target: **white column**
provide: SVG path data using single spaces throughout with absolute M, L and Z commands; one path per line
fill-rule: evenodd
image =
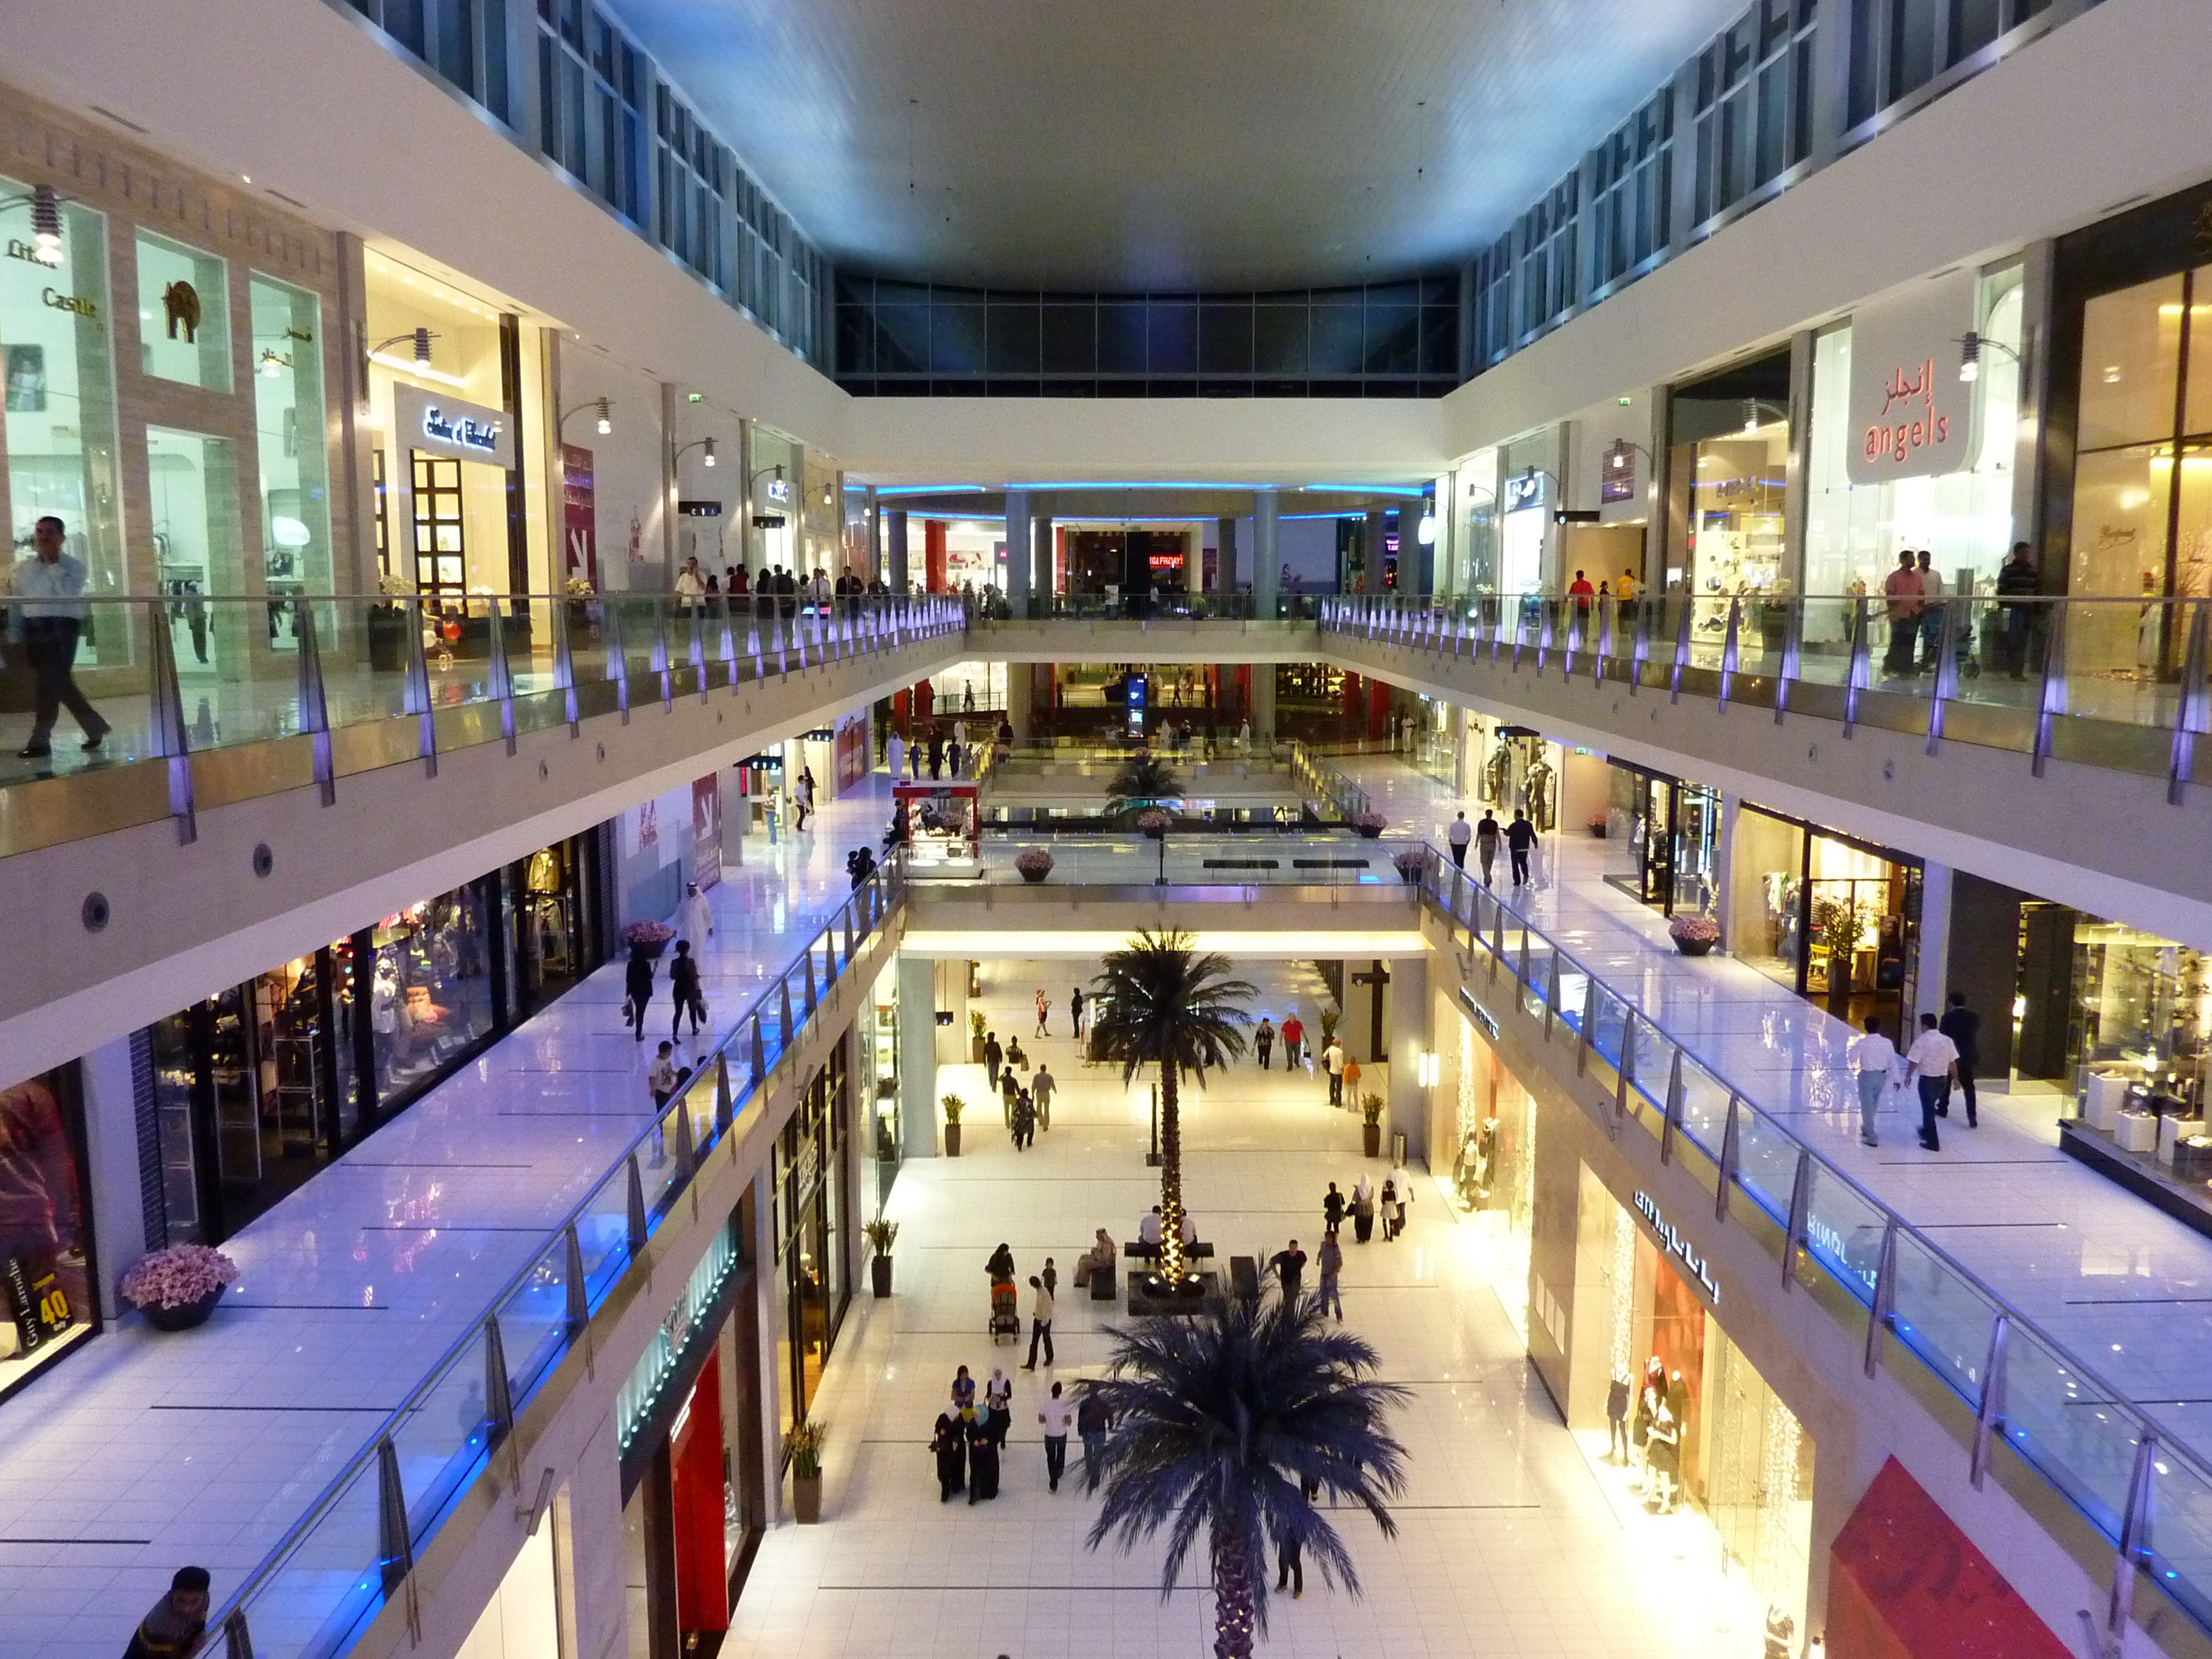
M 1950 942 L 1953 876 L 1952 867 L 1930 861 L 1923 865 L 1918 947 L 1914 1005 L 1906 1018 L 1907 1036 L 1917 1028 L 1920 1013 L 1942 1014 L 1948 987 L 1948 946 Z
M 1202 521 L 1194 521 L 1186 528 L 1189 539 L 1186 549 L 1185 568 L 1185 590 L 1188 596 L 1199 596 L 1204 592 L 1203 574 L 1204 526 Z
M 1388 1097 L 1384 1155 L 1389 1156 L 1390 1134 L 1405 1133 L 1408 1164 L 1429 1158 L 1426 1092 L 1419 1085 L 1419 1058 L 1431 1048 L 1430 1007 L 1425 956 L 1392 959 L 1389 964 L 1387 1025 L 1389 1038 Z
M 902 1150 L 905 1158 L 933 1157 L 938 1154 L 936 1079 L 938 1060 L 935 1021 L 935 963 L 929 958 L 901 952 L 896 960 L 897 1030 Z

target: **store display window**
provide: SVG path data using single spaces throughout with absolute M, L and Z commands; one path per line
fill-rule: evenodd
M 143 374 L 204 389 L 228 392 L 232 386 L 228 268 L 224 259 L 141 229 L 136 235 L 138 327 Z
M 980 878 L 982 873 L 978 785 L 926 783 L 896 784 L 893 789 L 895 821 L 909 858 L 908 872 L 916 878 Z
M 2014 266 L 1980 277 L 1977 299 L 1978 331 L 1984 343 L 1975 380 L 1946 388 L 1968 412 L 1973 434 L 1967 465 L 1948 473 L 1853 486 L 1849 476 L 1850 400 L 1853 332 L 1848 323 L 1821 334 L 1814 343 L 1812 424 L 1808 443 L 1803 592 L 1816 602 L 1807 617 L 1807 643 L 1846 647 L 1851 609 L 1842 599 L 1870 592 L 1877 596 L 1900 550 L 1927 549 L 1949 592 L 1994 593 L 1995 577 L 2012 544 L 2023 304 L 2022 268 Z M 1938 375 L 1955 374 L 1953 363 L 1936 364 Z
M 85 1182 L 84 1107 L 78 1066 L 73 1064 L 0 1090 L 0 1397 L 94 1332 L 97 1324 L 89 1197 Z
M 773 1231 L 778 1243 L 775 1288 L 777 1352 L 783 1385 L 779 1394 L 782 1429 L 804 1418 L 818 1389 L 823 1368 L 851 1294 L 844 1231 L 849 1224 L 850 1198 L 844 1179 L 844 1138 L 848 1081 L 842 1048 L 816 1076 L 775 1145 L 772 1162 Z
M 510 909 L 518 993 L 516 1017 L 528 1014 L 580 981 L 605 958 L 605 946 L 594 896 L 601 889 L 599 847 L 597 836 L 582 835 L 542 848 L 508 869 Z
M 895 966 L 887 966 L 878 977 L 870 1004 L 872 1014 L 860 1024 L 860 1077 L 871 1080 L 872 1107 L 871 1116 L 872 1143 L 870 1152 L 876 1170 L 875 1208 L 879 1213 L 888 1199 L 902 1158 L 898 1061 L 896 971 Z
M 1717 791 L 1612 760 L 1608 781 L 1605 878 L 1610 884 L 1664 914 L 1711 914 L 1717 906 L 1721 802 Z
M 2076 915 L 2073 920 L 2071 963 L 2073 1016 L 2069 1027 L 2069 1070 L 2100 1072 L 2151 1085 L 2178 1098 L 2191 1116 L 2202 1100 L 2212 1051 L 2212 977 L 2204 952 L 2118 924 Z
M 1528 1333 L 1528 1287 L 1534 1206 L 1536 1110 L 1534 1098 L 1504 1065 L 1472 1024 L 1462 1021 L 1459 1032 L 1457 1124 L 1458 1142 L 1452 1165 L 1453 1194 L 1463 1210 L 1480 1218 L 1494 1261 L 1491 1283 L 1509 1319 L 1525 1343 Z
M 177 666 L 188 696 L 196 680 L 235 680 L 254 647 L 252 631 L 265 627 L 272 641 L 278 629 L 278 611 L 245 605 L 209 606 L 204 596 L 246 592 L 240 557 L 239 495 L 234 447 L 223 438 L 149 425 L 146 432 L 151 532 L 158 591 L 171 600 Z
M 319 301 L 311 292 L 256 275 L 250 279 L 258 463 L 266 591 L 275 595 L 337 592 L 332 559 L 326 448 L 323 440 L 324 400 Z M 279 650 L 296 649 L 297 624 L 289 604 L 275 610 L 271 647 Z
M 1922 864 L 1916 859 L 1747 806 L 1739 815 L 1729 899 L 1732 953 L 1854 1026 L 1875 1016 L 1893 1038 L 1902 1035 L 1905 1012 L 1912 1004 L 1917 953 Z
M 118 508 L 117 410 L 112 356 L 114 318 L 108 301 L 106 223 L 100 214 L 66 200 L 59 204 L 62 235 L 54 265 L 26 257 L 0 258 L 0 437 L 3 437 L 11 544 L 17 556 L 29 550 L 35 520 L 51 514 L 65 521 L 68 550 L 86 563 L 90 592 L 117 595 L 129 589 Z M 33 247 L 32 192 L 27 186 L 0 178 L 0 239 L 10 254 Z M 131 643 L 123 629 L 95 626 L 79 649 L 102 664 L 127 662 Z
M 492 975 L 491 881 L 481 880 L 386 917 L 369 933 L 368 1003 L 374 1088 L 381 1111 L 390 1111 L 424 1087 L 494 1030 L 499 1015 Z
M 1796 586 L 1784 544 L 1784 507 L 1790 443 L 1789 353 L 1786 349 L 1674 389 L 1669 404 L 1672 441 L 1667 582 L 1670 590 L 1686 591 L 1698 599 L 1696 625 L 1703 635 L 1723 630 L 1730 598 L 1786 594 Z

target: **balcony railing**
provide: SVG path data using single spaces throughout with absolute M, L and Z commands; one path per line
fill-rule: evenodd
M 412 1564 L 514 1429 L 516 1419 L 633 1268 L 714 1151 L 762 1107 L 765 1082 L 868 941 L 895 918 L 907 892 L 902 875 L 886 867 L 856 889 L 781 975 L 768 985 L 654 1122 L 635 1138 L 594 1191 L 551 1229 L 532 1261 L 487 1298 L 483 1310 L 209 1620 L 226 1640 L 225 1659 L 333 1659 L 348 1650 L 384 1606 L 410 1594 Z
M 1612 684 L 1678 700 L 1686 692 L 1773 710 L 1778 721 L 1794 710 L 1923 735 L 1932 754 L 1947 738 L 2026 751 L 2038 776 L 2051 757 L 2166 773 L 2170 799 L 2179 805 L 2195 772 L 2197 738 L 2212 728 L 2212 685 L 2208 685 L 2208 629 L 2212 629 L 2212 599 L 1949 596 L 1895 616 L 1881 594 L 1692 596 L 1672 593 L 1626 601 L 1540 594 L 1457 596 L 1338 596 L 1322 602 L 1322 631 L 1490 665 Z
M 99 830 L 171 815 L 185 842 L 197 836 L 193 756 L 295 737 L 310 739 L 312 779 L 329 800 L 348 769 L 416 757 L 432 769 L 456 728 L 475 741 L 514 743 L 520 733 L 576 722 L 587 714 L 752 684 L 960 631 L 965 617 L 956 598 L 857 596 L 815 605 L 798 598 L 684 601 L 669 594 L 578 597 L 481 595 L 190 597 L 69 601 L 82 618 L 74 671 L 79 686 L 112 731 L 97 753 L 80 751 L 75 723 L 64 714 L 48 757 L 19 757 L 20 736 L 0 752 L 0 788 L 34 787 L 48 778 L 128 773 L 139 763 L 167 763 L 167 787 L 143 791 L 138 816 L 107 814 Z M 1 599 L 13 655 L 25 623 L 53 611 L 57 602 Z M 0 813 L 7 834 L 0 854 L 38 845 L 29 824 Z M 307 781 L 271 768 L 272 788 Z M 47 839 L 65 835 L 69 826 L 58 819 Z M 477 710 L 457 726 L 453 711 Z

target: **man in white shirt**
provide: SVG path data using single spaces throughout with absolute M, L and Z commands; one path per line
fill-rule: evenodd
M 1038 1419 L 1042 1427 L 1049 1489 L 1055 1492 L 1065 1471 L 1066 1444 L 1073 1414 L 1071 1407 L 1063 1396 L 1063 1384 L 1055 1381 L 1052 1385 L 1049 1397 L 1042 1403 Z
M 688 611 L 703 601 L 706 594 L 705 581 L 695 556 L 688 559 L 678 574 L 673 583 L 673 592 L 680 608 Z
M 1468 823 L 1463 811 L 1459 812 L 1448 830 L 1448 840 L 1451 856 L 1456 867 L 1463 870 L 1466 854 L 1473 836 L 1473 829 Z
M 1333 1036 L 1320 1058 L 1329 1079 L 1329 1103 L 1333 1108 L 1343 1105 L 1342 1092 L 1343 1076 L 1346 1062 L 1346 1053 L 1340 1040 Z
M 1052 1328 L 1054 1310 L 1054 1300 L 1051 1291 L 1037 1275 L 1029 1280 L 1033 1291 L 1031 1340 L 1027 1359 L 1021 1369 L 1032 1371 L 1036 1370 L 1039 1346 L 1042 1342 L 1045 1365 L 1049 1369 L 1055 1364 Z M 1060 1431 L 1065 1436 L 1064 1425 Z
M 33 531 L 34 557 L 17 562 L 13 572 L 13 602 L 8 607 L 9 637 L 22 644 L 34 678 L 34 721 L 29 741 L 20 752 L 21 758 L 35 759 L 50 757 L 52 732 L 61 708 L 66 706 L 86 735 L 81 748 L 90 752 L 99 750 L 111 726 L 93 708 L 73 681 L 73 666 L 87 607 L 82 597 L 88 576 L 83 562 L 64 550 L 66 530 L 62 519 L 49 514 L 38 520 Z
M 1876 1115 L 1881 1097 L 1893 1076 L 1897 1054 L 1894 1045 L 1881 1032 L 1879 1018 L 1869 1016 L 1864 1022 L 1864 1034 L 1852 1042 L 1846 1053 L 1856 1082 L 1860 1115 L 1860 1138 L 1863 1146 L 1877 1146 Z
M 1164 1237 L 1164 1228 L 1160 1207 L 1155 1205 L 1149 1214 L 1141 1218 L 1139 1231 L 1139 1243 L 1149 1247 L 1156 1253 Z
M 1908 1077 L 1916 1082 L 1922 1106 L 1921 1143 L 1929 1152 L 1940 1151 L 1936 1120 L 1937 1107 L 1944 1101 L 1959 1053 L 1954 1042 L 1938 1030 L 1938 1017 L 1929 1012 L 1920 1016 L 1921 1030 L 1905 1055 Z
M 707 939 L 714 932 L 711 907 L 696 882 L 687 883 L 686 896 L 679 908 L 678 930 L 679 936 L 692 942 L 695 957 L 702 951 Z

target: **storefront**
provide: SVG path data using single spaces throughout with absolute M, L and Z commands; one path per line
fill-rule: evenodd
M 915 879 L 945 880 L 980 879 L 984 875 L 980 838 L 979 785 L 925 782 L 893 785 L 894 821 L 901 844 L 908 850 L 909 874 Z
M 1738 813 L 1732 856 L 1727 932 L 1731 953 L 1855 1026 L 1873 1016 L 1894 1039 L 1902 1036 L 1906 1012 L 1913 1006 L 1918 951 L 1922 864 L 1917 858 L 1747 805 Z
M 1664 915 L 1712 913 L 1717 908 L 1722 805 L 1718 790 L 1610 758 L 1607 812 L 1607 882 Z
M 812 1080 L 773 1150 L 771 1231 L 776 1244 L 773 1285 L 773 1320 L 779 1366 L 781 1428 L 806 1418 L 852 1293 L 854 1220 L 850 1130 L 853 1096 L 847 1048 L 841 1043 Z
M 1525 1343 L 1528 1334 L 1530 1243 L 1534 1217 L 1536 1104 L 1534 1097 L 1503 1063 L 1485 1035 L 1495 1024 L 1471 994 L 1462 992 L 1455 1072 L 1455 1114 L 1449 1142 L 1432 1133 L 1431 1145 L 1452 1145 L 1451 1181 L 1455 1201 L 1473 1218 L 1484 1245 L 1492 1283 L 1510 1322 Z
M 1790 448 L 1790 356 L 1786 348 L 1670 390 L 1667 586 L 1698 596 L 1697 628 L 1711 634 L 1724 629 L 1728 598 L 1787 592 L 1795 587 L 1784 535 L 1784 499 Z
M 1815 1447 L 1800 1422 L 1730 1339 L 1721 1320 L 1726 1291 L 1687 1227 L 1642 1193 L 1624 1205 L 1587 1164 L 1580 1164 L 1569 1373 L 1568 1424 L 1621 1521 L 1680 1556 L 1707 1556 L 1715 1547 L 1729 1565 L 1723 1590 L 1744 1601 L 1723 1621 L 1745 1632 L 1807 1627 Z M 1755 1637 L 1736 1652 L 1756 1653 Z
M 99 1328 L 99 1310 L 92 1290 L 99 1276 L 90 1223 L 84 1102 L 80 1066 L 73 1063 L 0 1090 L 0 1400 Z
M 874 1164 L 874 1210 L 879 1214 L 886 1204 L 902 1158 L 897 1021 L 898 977 L 895 961 L 887 963 L 877 979 L 868 1003 L 871 1013 L 856 1025 L 859 1039 L 859 1076 L 869 1082 L 871 1143 L 866 1155 Z
M 1482 726 L 1470 775 L 1476 800 L 1509 819 L 1513 810 L 1525 811 L 1540 833 L 1557 828 L 1559 812 L 1563 758 L 1559 745 L 1549 742 L 1533 728 L 1485 722 Z
M 624 1556 L 632 1652 L 672 1658 L 718 1645 L 766 1528 L 768 1515 L 755 1267 L 744 1255 L 754 1217 L 750 1193 L 720 1229 L 686 1280 L 684 1293 L 617 1395 L 616 1414 L 624 1516 Z
M 558 843 L 157 1021 L 141 1034 L 147 1062 L 141 1075 L 142 1114 L 156 1124 L 165 1220 L 165 1242 L 219 1243 L 259 1215 L 513 1026 L 604 961 L 607 928 L 599 835 L 593 832 Z

